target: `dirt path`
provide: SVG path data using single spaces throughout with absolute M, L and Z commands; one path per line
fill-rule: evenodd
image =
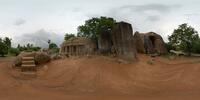
M 174 60 L 170 60 L 166 58 L 160 57 L 155 58 L 155 60 L 152 65 L 147 63 L 151 59 L 144 55 L 139 55 L 139 59 L 137 63 L 127 64 L 120 63 L 115 59 L 107 57 L 95 57 L 89 58 L 85 57 L 79 58 L 67 59 L 54 61 L 46 65 L 38 71 L 38 77 L 35 79 L 25 80 L 14 76 L 18 71 L 11 69 L 11 63 L 12 59 L 0 59 L 0 99 L 3 100 L 41 100 L 53 100 L 57 99 L 62 100 L 70 99 L 81 100 L 130 100 L 134 99 L 141 100 L 147 99 L 148 100 L 167 100 L 171 99 L 178 100 L 186 100 L 190 99 L 195 100 L 199 100 L 200 88 L 200 79 L 199 81 L 200 73 L 200 59 L 194 58 L 178 58 Z

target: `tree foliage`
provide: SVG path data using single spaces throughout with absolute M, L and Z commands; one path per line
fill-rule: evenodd
M 200 53 L 200 39 L 198 39 L 198 40 L 194 42 L 192 46 L 191 51 L 195 53 Z
M 41 47 L 35 46 L 32 44 L 29 43 L 27 44 L 23 46 L 22 46 L 19 44 L 18 43 L 17 49 L 20 51 L 26 51 L 30 52 L 33 51 L 37 51 L 41 49 Z
M 12 46 L 9 50 L 9 54 L 11 55 L 18 56 L 20 54 L 20 50 L 18 48 L 14 48 Z
M 101 17 L 99 18 L 93 18 L 85 21 L 85 24 L 78 27 L 78 36 L 83 37 L 91 38 L 92 39 L 97 40 L 98 38 L 100 33 L 103 32 L 111 32 L 111 31 L 113 27 L 116 22 L 113 18 L 107 17 Z
M 175 29 L 171 36 L 169 36 L 169 44 L 174 48 L 177 50 L 182 50 L 186 52 L 188 52 L 189 56 L 191 54 L 189 53 L 196 51 L 195 47 L 196 48 L 197 48 L 196 46 L 200 44 L 198 44 L 199 42 L 199 38 L 198 33 L 193 27 L 189 26 L 187 26 L 189 25 L 185 23 L 181 25 L 176 29 Z
M 59 47 L 54 43 L 50 41 L 52 40 L 48 40 L 49 48 L 50 49 L 54 49 Z
M 0 39 L 0 55 L 3 56 L 8 53 L 8 48 L 6 44 L 5 44 L 1 38 Z
M 13 40 L 7 37 L 4 38 L 4 43 L 6 44 L 8 48 L 11 48 L 11 40 Z
M 50 43 L 49 45 L 49 49 L 54 49 L 59 47 L 54 43 Z
M 51 54 L 55 54 L 59 52 L 59 48 L 58 47 L 55 43 L 51 42 L 51 40 L 48 41 L 49 45 L 49 53 Z
M 11 39 L 7 37 L 3 38 L 5 39 L 0 38 L 0 55 L 2 56 L 6 56 L 4 55 L 8 54 L 9 47 L 10 49 L 11 47 Z
M 70 33 L 66 33 L 65 36 L 65 38 L 64 38 L 66 41 L 73 37 L 75 37 L 75 35 Z

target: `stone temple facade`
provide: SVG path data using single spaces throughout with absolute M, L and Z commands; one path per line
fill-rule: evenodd
M 69 55 L 78 56 L 92 54 L 95 52 L 96 47 L 95 43 L 91 40 L 84 37 L 76 37 L 69 39 L 69 40 L 62 43 L 61 46 L 60 53 L 66 55 L 68 55 L 71 56 Z

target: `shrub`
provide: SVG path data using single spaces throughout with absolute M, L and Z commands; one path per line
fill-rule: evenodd
M 9 54 L 16 56 L 18 56 L 20 53 L 19 49 L 15 48 L 10 48 L 9 50 Z
M 0 54 L 3 58 L 8 52 L 8 48 L 5 43 L 4 43 L 0 41 Z

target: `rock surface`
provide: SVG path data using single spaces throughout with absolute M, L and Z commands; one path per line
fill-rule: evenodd
M 141 37 L 142 37 L 142 34 L 138 33 L 140 32 L 135 32 L 134 36 L 134 40 L 135 46 L 137 50 L 137 52 L 142 53 L 146 52 L 145 51 L 144 44 L 144 42 Z
M 164 41 L 162 37 L 156 33 L 153 32 L 143 33 L 136 32 L 134 35 L 134 39 L 136 43 L 135 42 L 137 50 L 137 51 L 143 53 L 154 54 L 152 53 L 165 54 L 167 51 L 167 49 L 166 49 Z
M 112 33 L 113 46 L 116 52 L 117 56 L 118 56 L 123 59 L 130 60 L 136 60 L 136 56 L 137 52 L 135 47 L 133 35 L 133 30 L 131 24 L 124 22 L 118 22 L 120 23 L 116 23 L 115 27 L 113 28 Z
M 111 52 L 112 44 L 112 42 L 111 33 L 107 32 L 102 32 L 104 33 L 101 33 L 99 39 L 98 40 L 98 44 L 99 48 L 98 46 L 100 52 L 102 53 L 106 53 Z
M 44 64 L 50 61 L 51 60 L 50 56 L 46 53 L 41 52 L 37 52 L 35 56 L 35 60 L 36 64 Z

